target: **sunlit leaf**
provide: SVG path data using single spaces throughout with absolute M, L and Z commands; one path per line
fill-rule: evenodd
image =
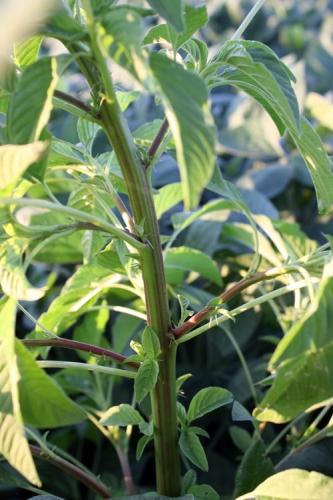
M 121 405 L 113 407 L 106 411 L 101 419 L 99 423 L 102 425 L 111 426 L 118 426 L 137 425 L 144 421 L 140 413 L 131 406 L 127 404 L 121 404 Z
M 216 387 L 209 387 L 199 391 L 192 399 L 188 411 L 188 421 L 189 423 L 198 418 L 199 418 L 215 409 L 225 405 L 233 401 L 233 397 L 231 393 L 227 390 L 222 388 Z
M 171 3 L 170 0 L 148 0 L 148 2 L 158 15 L 162 17 L 169 23 L 179 32 L 183 31 L 184 27 L 184 22 L 182 10 L 182 0 L 173 0 Z

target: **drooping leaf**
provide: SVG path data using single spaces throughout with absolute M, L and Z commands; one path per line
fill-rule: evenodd
M 56 71 L 56 63 L 55 59 L 48 57 L 43 57 L 27 67 L 19 79 L 14 92 L 10 95 L 8 104 L 7 125 L 7 131 L 10 142 L 14 144 L 26 144 L 38 140 L 43 129 L 48 122 L 52 107 L 52 97 L 58 78 Z
M 172 46 L 174 51 L 176 51 L 195 34 L 197 30 L 204 27 L 208 20 L 206 6 L 203 5 L 196 7 L 185 5 L 185 14 L 184 18 L 185 22 L 185 28 L 181 33 L 177 33 L 177 31 L 167 24 L 160 24 L 150 29 L 149 31 L 143 40 L 143 44 L 147 44 L 169 42 Z
M 155 331 L 148 325 L 147 325 L 144 330 L 143 334 L 142 335 L 142 345 L 146 353 L 150 359 L 155 359 L 159 356 L 160 352 L 160 342 L 158 337 Z
M 178 247 L 169 249 L 165 259 L 166 280 L 170 284 L 177 284 L 181 282 L 186 271 L 194 271 L 198 273 L 202 276 L 210 280 L 219 286 L 223 284 L 218 269 L 210 258 L 204 253 L 189 247 Z
M 191 422 L 195 419 L 199 418 L 215 409 L 225 405 L 233 401 L 233 397 L 231 393 L 227 390 L 222 388 L 216 387 L 209 387 L 199 391 L 193 398 L 190 404 L 188 411 L 188 422 Z
M 198 437 L 195 433 L 186 431 L 181 433 L 179 440 L 180 449 L 189 460 L 195 465 L 204 471 L 208 471 L 208 464 L 204 449 Z
M 175 0 L 171 2 L 168 0 L 148 0 L 148 2 L 158 15 L 164 18 L 177 32 L 181 32 L 184 28 L 184 24 L 182 0 Z
M 144 398 L 154 387 L 156 383 L 158 375 L 159 369 L 158 361 L 149 359 L 143 362 L 140 367 L 138 371 L 137 375 L 135 379 L 134 386 L 136 401 L 141 402 Z
M 69 42 L 82 41 L 86 39 L 88 40 L 88 33 L 84 25 L 80 24 L 74 19 L 67 14 L 63 12 L 59 11 L 50 17 L 45 25 L 42 30 L 42 31 L 46 36 L 58 39 L 64 42 Z
M 266 479 L 275 473 L 273 464 L 270 459 L 265 457 L 265 446 L 262 440 L 256 440 L 246 452 L 238 468 L 236 476 L 236 481 L 235 496 L 239 496 L 254 489 Z
M 226 69 L 218 78 L 222 84 L 232 84 L 252 96 L 266 109 L 273 119 L 282 135 L 286 128 L 297 133 L 299 129 L 299 111 L 296 97 L 289 80 L 295 78 L 285 64 L 278 58 L 274 52 L 262 43 L 255 41 L 230 40 L 226 42 L 218 53 L 212 58 L 205 73 L 211 76 L 220 67 L 224 65 L 230 65 L 233 69 Z
M 202 191 L 212 176 L 214 167 L 214 128 L 208 105 L 208 96 L 207 89 L 203 81 L 198 75 L 188 72 L 180 65 L 161 54 L 152 53 L 150 59 L 151 69 L 160 89 L 165 111 L 176 146 L 177 158 L 181 174 L 185 209 L 192 209 L 197 205 Z
M 2 299 L 1 303 L 0 320 L 1 325 L 0 340 L 0 452 L 8 462 L 28 480 L 35 485 L 42 486 L 34 464 L 24 432 L 23 421 L 20 406 L 18 387 L 20 375 L 17 365 L 14 345 L 15 337 L 15 326 L 16 304 L 13 299 Z
M 102 43 L 105 49 L 113 60 L 118 64 L 125 69 L 141 82 L 145 81 L 147 77 L 146 72 L 146 64 L 141 51 L 141 41 L 143 33 L 143 25 L 141 16 L 134 11 L 126 8 L 117 8 L 105 13 L 102 18 L 99 27 L 99 34 Z
M 18 180 L 18 179 L 27 169 L 31 164 L 39 160 L 43 155 L 47 146 L 47 143 L 40 141 L 39 141 L 28 144 L 20 145 L 15 145 L 9 144 L 0 146 L 0 188 L 1 190 Z
M 267 479 L 252 491 L 244 495 L 237 497 L 237 500 L 315 500 L 330 499 L 333 493 L 333 479 L 317 472 L 309 472 L 296 469 L 291 469 L 275 474 Z
M 18 384 L 21 408 L 22 413 L 25 424 L 41 428 L 51 428 L 74 424 L 82 421 L 85 417 L 85 413 L 76 404 L 71 401 L 63 391 L 36 363 L 31 355 L 25 348 L 20 341 L 16 339 L 15 344 L 15 351 L 17 358 L 17 364 L 20 376 L 20 379 Z
M 290 132 L 296 145 L 303 157 L 307 166 L 313 181 L 316 192 L 318 206 L 318 210 L 321 215 L 327 214 L 331 209 L 333 198 L 333 178 L 330 160 L 326 152 L 323 144 L 320 138 L 305 118 L 301 116 L 301 133 L 297 134 Z
M 126 404 L 122 404 L 111 408 L 105 412 L 99 423 L 102 425 L 111 426 L 116 426 L 139 425 L 144 420 L 138 411 L 134 409 L 131 405 Z

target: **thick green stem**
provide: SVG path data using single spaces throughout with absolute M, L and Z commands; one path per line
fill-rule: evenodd
M 151 394 L 153 413 L 157 486 L 158 494 L 174 497 L 180 496 L 180 468 L 178 442 L 175 360 L 176 347 L 166 335 L 171 325 L 162 254 L 158 224 L 152 195 L 147 177 L 126 121 L 117 101 L 111 77 L 105 60 L 100 49 L 91 7 L 89 0 L 84 0 L 83 4 L 86 12 L 86 18 L 91 40 L 91 47 L 98 67 L 100 82 L 96 78 L 96 72 L 91 70 L 91 64 L 82 57 L 78 62 L 92 89 L 97 87 L 97 83 L 102 82 L 104 89 L 104 98 L 100 108 L 100 117 L 102 125 L 114 151 L 121 169 L 126 185 L 135 223 L 144 227 L 144 238 L 145 246 L 138 249 L 140 255 L 147 313 L 147 322 L 159 336 L 161 347 L 161 358 L 158 382 Z

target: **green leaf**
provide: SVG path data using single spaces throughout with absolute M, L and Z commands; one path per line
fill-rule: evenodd
M 111 241 L 105 248 L 105 249 L 98 253 L 97 260 L 98 264 L 114 272 L 119 274 L 126 275 L 126 271 L 120 258 L 117 250 L 117 246 L 115 241 Z
M 39 160 L 43 155 L 47 147 L 47 143 L 39 141 L 28 144 L 20 145 L 11 145 L 11 144 L 0 146 L 0 188 L 1 190 L 18 180 L 20 176 L 24 173 L 31 164 Z
M 146 36 L 144 38 L 142 44 L 147 44 L 169 42 L 172 46 L 175 52 L 194 35 L 197 30 L 204 27 L 208 20 L 206 6 L 202 6 L 194 7 L 189 5 L 185 5 L 185 29 L 179 34 L 170 26 L 166 24 L 160 24 L 150 29 Z
M 253 439 L 249 432 L 246 430 L 240 427 L 235 426 L 231 425 L 229 429 L 230 436 L 235 446 L 243 453 L 245 453 L 250 447 L 253 443 Z
M 318 204 L 318 210 L 321 215 L 329 213 L 331 209 L 333 198 L 333 178 L 330 160 L 326 152 L 323 144 L 320 138 L 306 119 L 302 115 L 301 120 L 301 134 L 296 134 L 291 131 L 290 132 L 296 145 L 303 157 L 310 173 L 316 192 Z
M 143 334 L 142 335 L 142 345 L 146 353 L 150 359 L 155 359 L 159 356 L 161 348 L 159 339 L 155 331 L 148 325 L 147 325 L 144 330 Z
M 73 336 L 73 340 L 92 344 L 98 346 L 109 348 L 108 342 L 104 336 L 106 325 L 109 319 L 109 313 L 106 301 L 103 301 L 101 310 L 91 311 L 87 312 L 82 323 L 81 323 L 74 329 Z M 76 351 L 79 357 L 89 363 L 98 363 L 98 358 L 91 355 L 91 354 L 81 351 Z
M 187 432 L 191 432 L 197 435 L 200 435 L 208 438 L 210 437 L 208 433 L 203 429 L 199 427 L 195 426 L 191 426 L 186 429 Z
M 37 57 L 43 38 L 43 36 L 35 36 L 24 41 L 19 43 L 15 44 L 14 49 L 14 62 L 19 68 L 24 69 L 31 64 L 36 61 Z
M 34 487 L 29 483 L 18 476 L 18 475 L 14 470 L 10 470 L 6 464 L 0 462 L 0 485 L 6 485 L 7 488 L 9 484 L 16 486 L 14 487 L 22 488 L 37 494 L 43 493 L 47 494 L 47 492 L 39 488 Z M 56 498 L 52 497 L 52 500 L 57 500 Z
M 270 459 L 265 457 L 265 446 L 263 440 L 256 440 L 246 452 L 237 470 L 236 479 L 236 485 L 235 496 L 241 495 L 255 488 L 266 479 L 275 473 L 273 464 Z
M 119 105 L 121 109 L 121 111 L 125 111 L 130 104 L 140 95 L 141 95 L 141 92 L 137 91 L 131 91 L 125 92 L 121 91 L 117 91 L 116 94 Z
M 208 471 L 208 464 L 204 450 L 197 435 L 191 432 L 184 431 L 186 432 L 182 432 L 179 441 L 180 449 L 189 460 L 195 465 L 204 471 Z
M 215 134 L 213 122 L 209 109 L 207 88 L 199 75 L 187 72 L 184 68 L 164 55 L 152 53 L 150 59 L 151 69 L 160 89 L 165 111 L 176 146 L 177 158 L 181 174 L 185 209 L 192 209 L 198 204 L 201 193 L 213 174 L 214 166 L 214 148 Z
M 325 347 L 309 350 L 295 357 L 286 360 L 281 363 L 273 380 L 273 384 L 266 394 L 263 400 L 253 412 L 253 416 L 262 421 L 268 421 L 278 423 L 288 422 L 298 414 L 312 406 L 325 400 L 332 396 L 333 370 L 333 344 L 332 342 Z
M 101 23 L 98 27 L 99 35 L 104 48 L 113 60 L 118 64 L 125 69 L 141 82 L 145 81 L 146 77 L 146 64 L 141 51 L 141 42 L 143 34 L 143 25 L 141 16 L 133 10 L 121 7 L 105 13 L 101 19 Z
M 97 124 L 79 117 L 77 125 L 77 130 L 79 138 L 85 150 L 91 155 L 92 153 L 92 149 L 93 143 L 99 131 L 103 129 Z
M 16 361 L 16 357 L 14 345 L 15 339 L 15 326 L 16 304 L 13 299 L 2 299 L 0 304 L 1 308 L 0 313 L 1 332 L 0 333 L 0 452 L 9 463 L 29 481 L 36 486 L 42 486 L 34 464 L 24 432 L 23 421 L 21 412 L 19 399 L 18 384 L 20 376 Z
M 43 57 L 27 67 L 19 79 L 14 92 L 10 95 L 8 104 L 7 125 L 7 131 L 9 140 L 14 144 L 24 144 L 38 140 L 43 129 L 48 123 L 52 107 L 52 97 L 58 78 L 56 71 L 56 60 L 48 57 Z
M 316 500 L 331 499 L 333 492 L 333 479 L 317 472 L 309 472 L 297 469 L 291 469 L 276 474 L 268 478 L 251 492 L 238 497 L 236 500 L 248 500 L 252 499 L 259 500 Z
M 2 291 L 7 295 L 15 299 L 33 301 L 39 299 L 44 295 L 46 290 L 32 287 L 25 275 L 22 265 L 22 256 L 27 246 L 27 239 L 13 237 L 3 242 L 0 247 L 0 280 Z
M 242 404 L 237 401 L 234 401 L 232 411 L 232 417 L 233 421 L 251 421 L 255 420 L 250 413 Z
M 187 298 L 181 295 L 177 295 L 181 311 L 180 312 L 180 318 L 178 322 L 178 326 L 182 325 L 188 317 L 193 315 L 194 311 L 188 309 L 189 301 Z
M 159 370 L 158 361 L 149 359 L 144 361 L 141 365 L 138 371 L 137 375 L 135 379 L 134 386 L 136 401 L 141 402 L 144 398 L 154 387 L 157 381 L 158 374 Z
M 113 407 L 106 411 L 102 417 L 99 422 L 102 425 L 109 426 L 117 426 L 138 425 L 142 422 L 144 422 L 144 420 L 138 411 L 134 409 L 131 405 L 125 404 L 121 404 L 121 405 Z
M 178 32 L 182 32 L 184 28 L 184 21 L 182 9 L 182 0 L 173 0 L 171 3 L 170 0 L 148 0 L 148 2 L 158 15 L 162 17 Z
M 33 426 L 41 428 L 51 428 L 74 424 L 82 421 L 85 417 L 83 410 L 70 400 L 63 391 L 36 363 L 31 355 L 25 348 L 19 340 L 16 340 L 15 347 L 15 352 L 17 356 L 17 364 L 20 374 L 20 378 L 18 386 L 19 390 L 21 407 L 24 423 Z
M 156 213 L 158 219 L 160 219 L 164 213 L 174 206 L 182 201 L 182 188 L 181 183 L 172 183 L 174 184 L 169 184 L 159 189 L 159 193 L 153 195 Z
M 154 424 L 152 419 L 150 422 L 143 421 L 139 423 L 139 428 L 142 433 L 147 436 L 153 436 L 154 432 Z
M 225 405 L 233 401 L 233 397 L 231 393 L 225 389 L 216 387 L 209 387 L 199 391 L 193 398 L 190 404 L 188 411 L 188 422 L 190 423 L 195 419 L 199 418 L 215 409 Z
M 185 62 L 186 66 L 191 70 L 199 73 L 206 67 L 209 53 L 207 45 L 202 41 L 194 37 L 193 37 L 183 44 L 182 49 L 187 52 L 187 56 L 184 62 Z
M 289 79 L 295 79 L 286 65 L 282 63 L 273 51 L 263 44 L 255 41 L 247 41 L 235 40 L 226 42 L 216 56 L 213 57 L 204 74 L 210 77 L 219 68 L 224 65 L 230 65 L 234 69 L 227 69 L 216 79 L 222 83 L 233 85 L 246 92 L 258 101 L 269 113 L 282 135 L 287 128 L 298 134 L 299 128 L 299 111 L 296 97 Z
M 151 441 L 153 440 L 153 435 L 143 435 L 139 440 L 137 444 L 136 455 L 136 460 L 139 461 L 147 444 Z M 140 495 L 140 500 L 141 500 L 141 496 Z
M 192 469 L 191 469 L 187 471 L 182 479 L 182 490 L 186 493 L 189 489 L 190 488 L 196 484 L 197 480 L 197 476 L 196 472 Z
M 195 485 L 190 488 L 187 491 L 188 494 L 192 494 L 194 496 L 195 500 L 218 500 L 221 498 L 220 497 L 216 491 L 209 485 Z
M 45 25 L 42 30 L 43 34 L 49 37 L 52 37 L 64 42 L 71 42 L 88 40 L 88 34 L 86 29 L 84 25 L 80 24 L 71 17 L 69 15 L 59 12 L 50 17 Z
M 165 263 L 166 279 L 168 284 L 177 284 L 182 281 L 186 271 L 194 271 L 198 273 L 202 276 L 210 280 L 219 286 L 222 286 L 222 282 L 220 274 L 217 268 L 209 256 L 195 249 L 187 247 L 178 247 L 169 249 L 165 259 Z

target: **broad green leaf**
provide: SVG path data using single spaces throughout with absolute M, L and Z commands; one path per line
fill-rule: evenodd
M 122 405 L 112 407 L 104 413 L 103 417 L 100 419 L 99 424 L 107 426 L 116 426 L 139 425 L 144 420 L 138 411 L 134 409 L 131 405 L 125 404 L 120 404 Z
M 128 71 L 142 83 L 147 79 L 146 64 L 141 51 L 141 42 L 143 34 L 143 25 L 141 16 L 134 11 L 126 8 L 113 9 L 104 14 L 98 27 L 98 33 L 104 48 L 113 60 Z
M 199 391 L 193 398 L 190 404 L 188 411 L 188 422 L 190 423 L 195 419 L 199 418 L 215 409 L 225 405 L 233 401 L 233 397 L 231 393 L 225 389 L 217 387 L 209 387 Z
M 237 470 L 235 483 L 235 496 L 241 495 L 249 491 L 251 491 L 269 477 L 275 473 L 273 464 L 270 459 L 265 457 L 265 446 L 263 440 L 256 440 L 246 452 Z
M 197 435 L 191 432 L 186 431 L 181 433 L 179 440 L 180 449 L 189 460 L 195 465 L 201 469 L 207 472 L 209 467 L 208 468 L 208 464 L 204 449 L 201 444 L 199 439 Z
M 111 241 L 103 250 L 98 253 L 97 260 L 98 264 L 114 272 L 114 273 L 118 273 L 123 275 L 127 274 L 123 264 L 120 258 L 117 250 L 117 246 L 115 241 Z
M 0 338 L 0 452 L 9 463 L 28 480 L 35 485 L 42 486 L 34 464 L 24 432 L 23 421 L 21 412 L 19 399 L 18 384 L 20 376 L 17 364 L 14 344 L 15 340 L 15 326 L 16 304 L 13 299 L 2 299 L 1 303 L 0 318 L 1 327 Z
M 94 311 L 89 311 L 85 316 L 83 322 L 78 325 L 74 330 L 73 339 L 78 341 L 92 344 L 98 346 L 109 348 L 109 344 L 104 336 L 106 325 L 109 319 L 109 312 L 107 308 L 106 301 L 102 302 L 101 309 Z M 79 350 L 77 353 L 79 357 L 89 363 L 98 363 L 98 358 L 88 353 Z
M 143 334 L 142 335 L 142 345 L 146 353 L 150 359 L 157 359 L 160 353 L 160 342 L 158 337 L 155 331 L 148 325 L 147 325 L 144 330 Z
M 184 29 L 184 22 L 182 0 L 173 0 L 171 3 L 170 0 L 148 0 L 149 5 L 155 10 L 158 15 L 162 17 L 178 32 L 182 32 Z
M 35 162 L 30 165 L 24 174 L 23 177 L 29 181 L 35 184 L 36 180 L 43 181 L 47 167 L 48 167 L 48 161 L 49 155 L 51 151 L 51 146 L 53 137 L 52 136 L 46 127 L 44 127 L 39 137 L 39 140 L 44 142 L 45 146 L 45 151 L 39 160 Z
M 318 403 L 332 397 L 333 369 L 333 342 L 322 348 L 309 350 L 294 357 L 283 361 L 280 365 L 273 380 L 273 384 L 266 394 L 264 398 L 253 412 L 253 416 L 262 421 L 268 421 L 278 423 L 288 422 L 299 413 Z
M 229 427 L 229 433 L 232 440 L 235 446 L 243 453 L 244 453 L 250 448 L 253 443 L 253 439 L 250 433 L 246 430 L 240 427 L 233 425 Z
M 147 444 L 154 439 L 152 435 L 143 435 L 139 440 L 137 444 L 136 455 L 136 460 L 139 461 Z M 141 500 L 141 496 L 140 495 L 140 500 Z
M 186 209 L 192 209 L 197 206 L 201 193 L 213 174 L 214 166 L 214 148 L 215 134 L 213 120 L 209 110 L 208 95 L 206 85 L 199 75 L 187 72 L 184 68 L 164 55 L 152 53 L 150 59 L 151 70 L 158 84 L 166 114 L 176 146 L 177 158 L 181 174 L 184 202 Z
M 41 428 L 51 428 L 74 424 L 82 421 L 85 417 L 85 413 L 76 404 L 72 402 L 59 386 L 38 366 L 32 356 L 25 348 L 20 341 L 16 339 L 15 350 L 20 379 L 18 384 L 21 408 L 22 413 L 25 424 Z
M 194 7 L 189 5 L 185 5 L 185 28 L 181 33 L 177 33 L 177 31 L 167 24 L 160 24 L 150 29 L 149 31 L 143 40 L 143 45 L 147 44 L 169 42 L 172 46 L 175 52 L 194 35 L 197 30 L 204 27 L 208 20 L 206 6 L 200 5 L 202 6 Z
M 22 69 L 25 68 L 31 64 L 36 61 L 40 46 L 43 40 L 43 36 L 35 36 L 28 39 L 22 42 L 15 44 L 14 49 L 14 60 L 16 65 Z
M 270 114 L 282 135 L 287 128 L 298 134 L 299 128 L 299 111 L 296 97 L 290 82 L 294 78 L 291 72 L 279 59 L 274 52 L 262 43 L 255 41 L 230 40 L 226 42 L 218 53 L 213 57 L 204 74 L 210 75 L 221 66 L 230 65 L 233 69 L 227 69 L 216 79 L 222 83 L 233 85 L 244 91 L 256 99 Z
M 206 485 L 195 485 L 188 489 L 186 493 L 191 494 L 194 496 L 195 500 L 220 500 L 220 496 L 210 485 L 204 484 Z
M 66 283 L 62 290 L 60 295 L 52 302 L 47 312 L 43 313 L 39 318 L 39 322 L 44 326 L 56 334 L 60 334 L 67 328 L 76 322 L 77 318 L 84 313 L 96 302 L 101 295 L 117 281 L 114 276 L 110 274 L 108 270 L 96 265 L 89 265 L 88 264 L 80 267 Z M 43 338 L 45 334 L 43 329 L 38 325 L 30 338 Z
M 237 401 L 234 401 L 232 411 L 232 417 L 233 421 L 251 421 L 255 420 L 250 413 L 242 404 Z
M 39 160 L 43 155 L 47 146 L 47 143 L 39 141 L 28 144 L 20 145 L 15 145 L 9 144 L 0 146 L 0 188 L 1 190 L 18 180 L 18 179 L 26 170 L 31 164 Z
M 301 116 L 301 133 L 297 134 L 290 131 L 294 141 L 305 161 L 313 181 L 316 193 L 318 204 L 318 210 L 321 215 L 329 213 L 331 209 L 333 198 L 333 178 L 330 160 L 326 152 L 323 144 L 320 138 L 305 118 Z
M 43 57 L 27 67 L 19 79 L 14 92 L 10 95 L 8 104 L 7 125 L 7 131 L 9 140 L 14 144 L 24 144 L 38 140 L 43 129 L 48 122 L 52 107 L 52 97 L 58 78 L 56 71 L 56 60 L 48 57 Z
M 71 42 L 88 40 L 88 33 L 84 25 L 80 24 L 71 17 L 65 13 L 59 12 L 50 17 L 45 25 L 42 30 L 42 31 L 46 36 L 58 39 L 64 42 Z
M 22 265 L 22 256 L 27 246 L 27 239 L 13 237 L 3 242 L 0 247 L 0 282 L 2 290 L 5 294 L 15 299 L 33 301 L 39 299 L 44 295 L 46 290 L 41 288 L 34 288 L 29 282 L 25 275 Z
M 127 92 L 117 91 L 116 94 L 119 105 L 122 111 L 125 111 L 130 104 L 142 93 L 138 91 L 129 91 Z
M 323 500 L 332 498 L 333 492 L 333 479 L 329 477 L 314 471 L 310 472 L 298 469 L 291 469 L 276 474 L 268 478 L 251 492 L 236 498 L 236 500 Z
M 149 359 L 142 363 L 138 371 L 137 375 L 135 379 L 134 386 L 136 401 L 140 403 L 144 398 L 154 387 L 157 381 L 159 369 L 158 361 Z
M 139 423 L 139 427 L 140 431 L 141 432 L 145 435 L 149 436 L 153 436 L 154 432 L 154 425 L 153 420 L 150 420 L 150 422 L 143 421 Z
M 165 259 L 165 263 L 166 279 L 168 284 L 177 284 L 181 282 L 186 271 L 194 271 L 198 273 L 202 276 L 210 280 L 219 286 L 221 286 L 222 282 L 220 274 L 216 266 L 210 258 L 203 252 L 187 247 L 170 248 Z
M 156 119 L 151 122 L 144 123 L 132 133 L 133 138 L 136 144 L 140 146 L 149 147 L 154 139 L 160 128 L 163 121 L 160 119 Z M 172 138 L 168 143 L 167 148 L 174 149 L 175 146 Z
M 190 488 L 196 484 L 197 480 L 197 476 L 196 472 L 192 469 L 189 469 L 185 474 L 183 478 L 182 479 L 182 485 L 183 491 L 187 492 L 189 488 Z
M 158 219 L 160 219 L 164 213 L 182 201 L 182 188 L 181 183 L 172 183 L 174 184 L 169 184 L 159 189 L 159 194 L 155 194 L 153 195 L 156 213 Z

